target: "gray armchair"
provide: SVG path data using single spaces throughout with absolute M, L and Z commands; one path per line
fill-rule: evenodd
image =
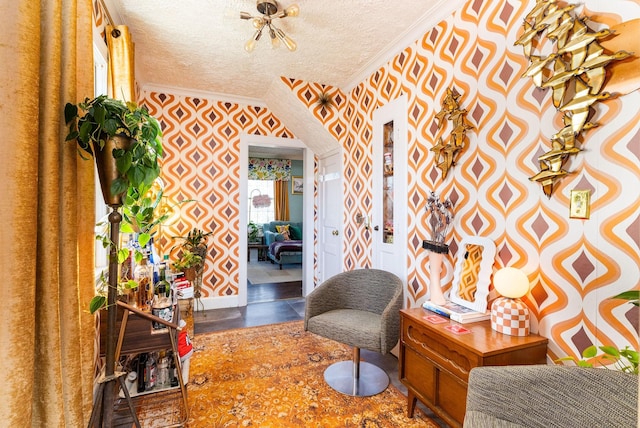
M 525 366 L 490 366 L 473 368 L 470 372 L 464 423 L 464 428 L 549 428 L 553 427 L 572 428 L 596 427 L 619 428 L 637 427 L 638 385 L 638 376 L 604 368 L 592 368 L 544 365 Z
M 327 368 L 324 375 L 326 381 L 334 389 L 345 394 L 356 396 L 368 396 L 380 393 L 388 386 L 389 379 L 385 371 L 370 363 L 360 361 L 360 348 L 386 354 L 398 343 L 400 324 L 399 312 L 402 306 L 403 290 L 403 283 L 397 276 L 389 272 L 375 269 L 359 269 L 338 274 L 321 284 L 307 296 L 304 326 L 305 330 L 354 347 L 352 361 L 344 361 L 336 363 Z

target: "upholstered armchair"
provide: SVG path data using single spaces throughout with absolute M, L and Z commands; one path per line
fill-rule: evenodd
M 399 311 L 402 307 L 403 283 L 397 276 L 389 272 L 375 269 L 359 269 L 338 274 L 323 283 L 307 296 L 304 328 L 308 331 L 353 347 L 353 360 L 336 363 L 327 368 L 324 375 L 326 381 L 335 390 L 352 396 L 369 396 L 382 392 L 388 385 L 389 379 L 385 371 L 370 363 L 360 361 L 360 348 L 384 354 L 388 353 L 398 342 L 400 325 Z

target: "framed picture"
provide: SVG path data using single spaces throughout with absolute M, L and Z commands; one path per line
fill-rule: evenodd
M 295 195 L 296 194 L 302 194 L 303 192 L 303 177 L 299 176 L 292 176 L 291 179 L 291 193 Z

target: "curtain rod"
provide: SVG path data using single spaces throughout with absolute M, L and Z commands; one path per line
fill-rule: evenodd
M 116 26 L 113 20 L 105 3 L 104 0 L 99 0 L 99 2 L 101 5 L 107 19 L 109 25 L 113 26 L 114 27 Z

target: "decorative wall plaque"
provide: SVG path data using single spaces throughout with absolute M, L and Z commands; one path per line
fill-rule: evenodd
M 539 0 L 525 18 L 523 35 L 514 43 L 523 47 L 524 54 L 529 60 L 530 64 L 522 77 L 531 77 L 535 85 L 541 88 L 551 88 L 554 107 L 563 113 L 564 127 L 551 137 L 551 149 L 538 158 L 540 171 L 529 179 L 540 183 L 546 196 L 551 197 L 557 182 L 568 173 L 564 168 L 569 157 L 581 151 L 580 146 L 582 133 L 599 125 L 591 121 L 595 111 L 592 106 L 602 100 L 609 98 L 612 94 L 602 91 L 607 77 L 605 67 L 612 61 L 624 59 L 633 54 L 622 50 L 612 53 L 607 53 L 599 41 L 611 35 L 612 31 L 606 28 L 594 32 L 588 25 L 586 17 L 576 18 L 573 11 L 577 5 L 569 5 L 562 7 L 554 0 Z M 554 44 L 554 51 L 546 56 L 534 54 L 534 49 L 544 48 L 544 36 Z
M 466 148 L 465 135 L 467 130 L 474 128 L 466 122 L 465 117 L 467 110 L 460 108 L 458 101 L 460 94 L 454 89 L 448 88 L 447 93 L 443 101 L 441 110 L 435 116 L 438 126 L 438 135 L 436 144 L 430 150 L 435 153 L 437 166 L 442 172 L 441 174 L 443 181 L 446 177 L 449 170 L 456 162 L 462 153 Z M 450 120 L 452 124 L 452 129 L 446 141 L 443 141 L 442 135 L 446 127 L 445 120 Z

